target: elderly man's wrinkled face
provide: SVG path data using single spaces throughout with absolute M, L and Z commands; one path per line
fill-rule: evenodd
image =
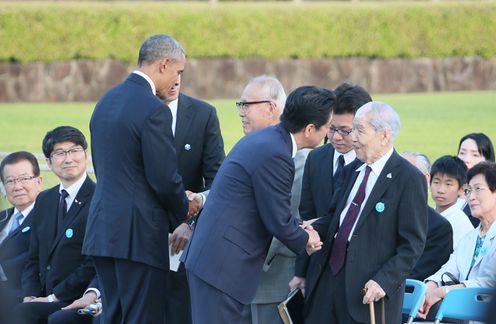
M 385 153 L 384 151 L 385 145 L 389 142 L 385 131 L 376 131 L 370 123 L 370 118 L 366 115 L 356 116 L 353 122 L 353 130 L 352 134 L 353 142 L 353 147 L 359 160 L 368 164 L 370 164 L 378 160 Z

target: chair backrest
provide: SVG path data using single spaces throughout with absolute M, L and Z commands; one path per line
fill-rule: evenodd
M 409 323 L 415 318 L 420 307 L 424 297 L 427 289 L 426 285 L 422 282 L 417 280 L 411 279 L 406 279 L 405 286 L 405 291 L 403 299 L 403 306 L 402 310 L 403 314 L 409 314 Z
M 446 295 L 440 307 L 436 316 L 436 322 L 442 320 L 445 316 L 454 319 L 467 320 L 482 321 L 486 320 L 486 316 L 488 313 L 492 298 L 495 298 L 496 293 L 492 289 L 484 288 L 460 288 L 449 291 Z

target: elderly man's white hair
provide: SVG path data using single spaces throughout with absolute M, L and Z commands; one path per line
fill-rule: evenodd
M 254 78 L 249 81 L 247 86 L 255 86 L 259 87 L 266 97 L 267 100 L 272 100 L 276 103 L 279 110 L 280 114 L 282 114 L 285 104 L 286 100 L 286 94 L 284 89 L 280 81 L 274 77 L 267 75 L 261 75 Z
M 408 157 L 413 157 L 415 160 L 415 165 L 422 173 L 426 174 L 430 173 L 431 166 L 428 158 L 425 154 L 418 152 L 404 152 L 399 155 L 405 158 Z
M 377 101 L 373 101 L 365 104 L 359 108 L 354 118 L 362 118 L 366 115 L 369 119 L 369 122 L 373 128 L 377 131 L 383 131 L 385 130 L 390 132 L 393 141 L 400 132 L 401 125 L 399 116 L 391 106 L 385 103 Z

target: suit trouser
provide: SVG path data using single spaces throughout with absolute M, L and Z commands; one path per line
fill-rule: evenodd
M 277 307 L 279 303 L 268 303 L 264 304 L 258 303 L 260 304 L 249 304 L 244 306 L 242 313 L 242 317 L 241 324 L 284 324 L 279 314 Z
M 188 271 L 188 280 L 190 288 L 192 312 L 192 318 L 193 324 L 236 324 L 240 323 L 242 310 L 244 305 L 233 298 L 207 283 L 192 273 Z
M 48 317 L 53 313 L 68 305 L 68 302 L 55 302 L 51 303 L 47 302 L 26 302 L 17 305 L 14 309 L 12 318 L 14 324 L 43 324 L 47 323 Z
M 183 263 L 181 263 L 177 272 L 171 271 L 168 272 L 168 278 L 167 285 L 168 283 L 166 306 L 166 324 L 192 324 L 190 296 L 186 272 Z
M 305 323 L 308 324 L 324 323 L 329 324 L 360 324 L 351 317 L 346 300 L 345 273 L 345 267 L 342 268 L 339 273 L 334 276 L 331 272 L 330 267 L 326 264 L 324 271 L 315 289 L 311 303 L 306 305 L 307 309 L 305 311 Z
M 93 318 L 93 316 L 84 314 L 78 314 L 76 310 L 60 310 L 48 316 L 48 324 L 86 324 L 99 323 L 99 317 Z
M 103 309 L 102 316 L 104 324 L 132 323 L 149 324 L 164 323 L 165 319 L 165 308 L 163 304 L 166 297 L 167 283 L 167 271 L 141 263 L 127 260 L 104 257 L 94 257 L 94 262 L 98 277 L 102 295 Z

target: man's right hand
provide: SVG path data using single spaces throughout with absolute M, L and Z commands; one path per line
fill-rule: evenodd
M 27 296 L 23 298 L 23 302 L 29 302 L 36 298 L 35 296 Z
M 80 309 L 84 308 L 93 303 L 96 301 L 97 297 L 96 293 L 93 291 L 89 291 L 80 298 L 74 301 L 74 302 L 67 306 L 62 308 L 62 310 L 79 309 Z
M 297 288 L 299 288 L 302 292 L 304 296 L 305 294 L 305 289 L 306 279 L 302 277 L 294 276 L 289 283 L 290 292 L 291 291 L 292 291 Z
M 308 226 L 303 229 L 308 233 L 309 237 L 306 248 L 308 255 L 310 255 L 319 250 L 322 248 L 323 243 L 321 242 L 319 234 L 314 230 L 312 226 Z

